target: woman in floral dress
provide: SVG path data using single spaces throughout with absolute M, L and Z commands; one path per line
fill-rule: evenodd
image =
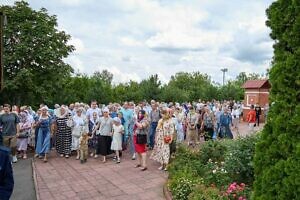
M 175 129 L 172 119 L 168 113 L 169 112 L 165 109 L 161 111 L 162 119 L 159 120 L 158 125 L 156 131 L 155 145 L 152 153 L 150 157 L 150 159 L 154 160 L 160 163 L 161 165 L 162 166 L 158 169 L 161 170 L 167 170 L 167 166 L 169 162 L 170 156 L 170 143 L 172 142 Z M 165 141 L 166 136 L 170 138 L 170 140 L 169 141 Z

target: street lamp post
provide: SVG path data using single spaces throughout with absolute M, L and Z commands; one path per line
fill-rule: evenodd
M 223 87 L 225 83 L 225 73 L 229 70 L 227 68 L 224 68 L 220 70 L 223 72 Z

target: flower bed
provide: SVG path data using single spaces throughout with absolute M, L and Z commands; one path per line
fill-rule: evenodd
M 241 200 L 250 199 L 252 185 L 254 174 L 252 161 L 253 159 L 255 144 L 258 140 L 259 134 L 258 134 L 234 140 L 209 141 L 196 148 L 191 149 L 183 145 L 178 148 L 174 159 L 169 166 L 169 175 L 168 186 L 173 196 L 174 200 L 204 200 L 234 199 Z

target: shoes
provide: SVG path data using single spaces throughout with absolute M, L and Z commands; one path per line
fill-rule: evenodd
M 136 158 L 135 153 L 132 157 L 132 160 L 135 160 Z
M 66 155 L 65 158 L 69 158 L 69 155 Z
M 146 171 L 147 169 L 147 167 L 143 167 L 142 169 L 141 167 L 141 171 Z
M 116 162 L 118 165 L 120 163 L 120 159 L 119 158 Z
M 78 156 L 77 155 L 76 160 L 79 160 L 80 157 Z
M 138 164 L 134 167 L 137 168 L 142 167 L 140 166 L 142 165 Z
M 95 159 L 99 157 L 98 156 L 96 153 L 94 156 Z
M 12 158 L 12 162 L 15 163 L 18 161 L 16 156 L 13 156 Z
M 163 170 L 164 168 L 165 167 L 161 166 L 157 169 L 159 170 Z
M 48 161 L 47 158 L 45 158 L 42 160 L 46 163 Z
M 117 159 L 116 155 L 115 157 L 114 155 L 113 160 L 116 161 Z
M 64 154 L 60 154 L 60 157 L 64 157 Z
M 27 155 L 25 153 L 23 156 L 23 159 L 27 159 Z

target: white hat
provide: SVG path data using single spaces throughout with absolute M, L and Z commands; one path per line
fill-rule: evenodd
M 103 110 L 103 112 L 109 112 L 109 110 L 106 106 Z
M 115 122 L 121 123 L 121 121 L 119 117 L 114 117 L 113 120 Z
M 44 106 L 39 109 L 43 110 L 48 110 L 48 107 L 46 106 Z

